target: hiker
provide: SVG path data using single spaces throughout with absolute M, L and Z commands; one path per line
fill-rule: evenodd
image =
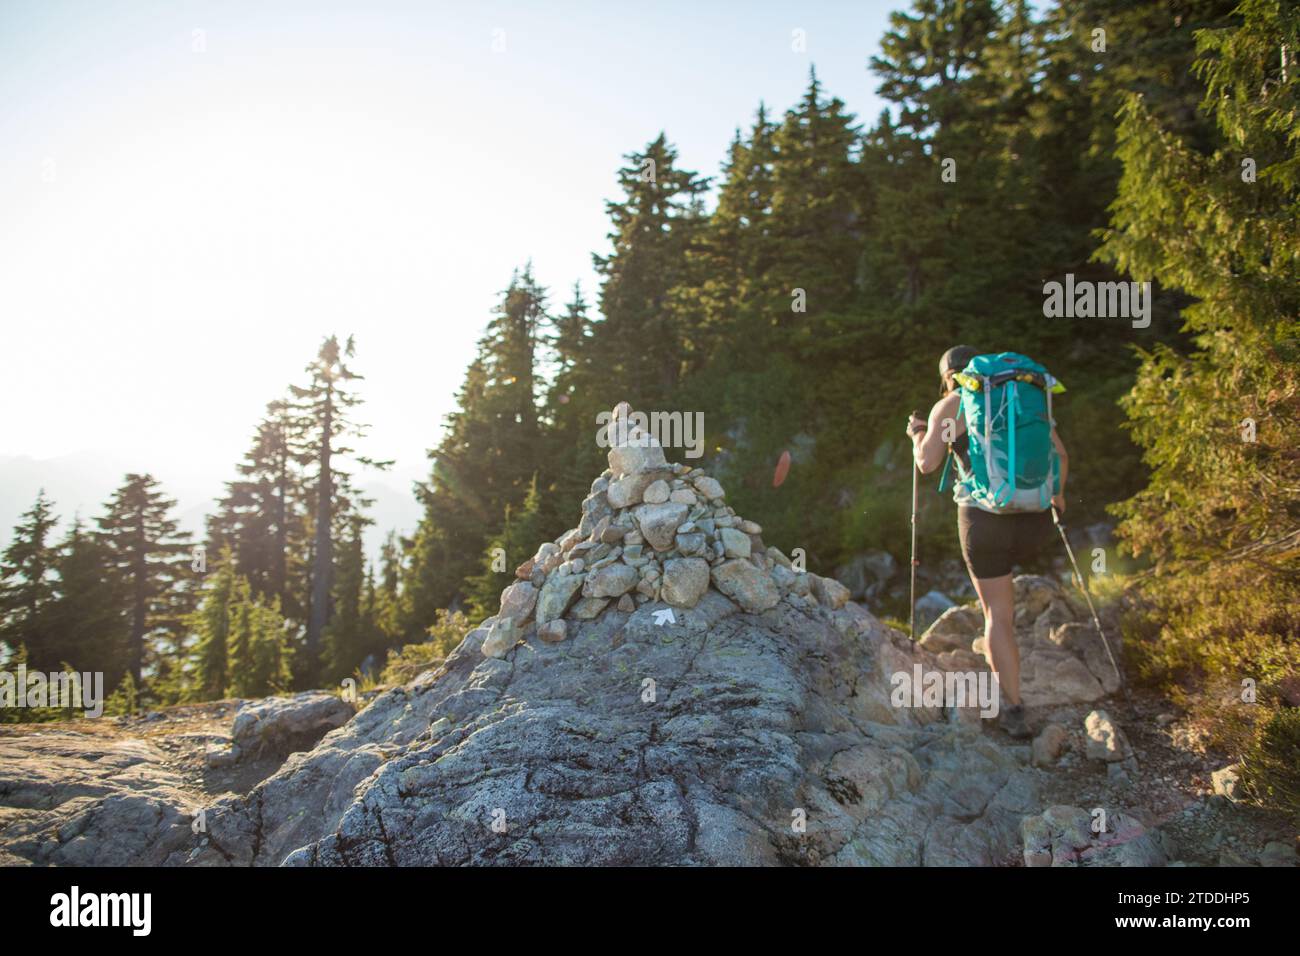
M 1063 389 L 1040 365 L 1017 353 L 984 354 L 969 346 L 957 346 L 946 351 L 940 361 L 941 397 L 924 421 L 913 413 L 907 425 L 918 470 L 926 474 L 955 461 L 959 477 L 952 492 L 958 507 L 958 531 L 962 554 L 985 617 L 985 659 L 998 676 L 1000 691 L 1011 705 L 1000 708 L 999 724 L 1014 739 L 1031 737 L 1020 695 L 1019 658 L 1014 629 L 1013 566 L 1029 561 L 1053 534 L 1052 506 L 1062 515 L 1068 458 L 1051 416 L 1051 393 Z

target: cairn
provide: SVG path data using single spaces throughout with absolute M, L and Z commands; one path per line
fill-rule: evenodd
M 627 614 L 652 603 L 680 609 L 693 608 L 711 587 L 725 596 L 746 613 L 759 614 L 774 607 L 783 599 L 798 607 L 839 609 L 847 602 L 850 593 L 839 581 L 800 571 L 778 547 L 764 545 L 759 523 L 740 517 L 726 502 L 723 486 L 702 470 L 680 463 L 669 463 L 657 439 L 636 424 L 631 407 L 624 401 L 613 410 L 608 433 L 612 438 L 607 468 L 591 485 L 578 526 L 544 544 L 514 572 L 517 580 L 502 592 L 500 609 L 481 648 L 485 656 L 501 657 L 520 640 L 534 634 L 547 643 L 564 641 L 571 621 L 590 621 L 611 610 Z

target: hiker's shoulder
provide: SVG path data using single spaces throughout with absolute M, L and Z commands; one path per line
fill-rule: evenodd
M 934 407 L 934 411 L 941 417 L 954 412 L 960 404 L 961 400 L 961 394 L 960 389 L 950 392 L 938 401 Z

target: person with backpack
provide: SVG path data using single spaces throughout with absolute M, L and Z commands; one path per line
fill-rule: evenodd
M 962 554 L 985 617 L 985 658 L 998 677 L 1000 691 L 1011 706 L 1001 705 L 998 724 L 1016 740 L 1031 736 L 1020 695 L 1018 650 L 1014 630 L 1013 566 L 1028 562 L 1053 535 L 1052 509 L 1064 513 L 1068 457 L 1051 414 L 1052 394 L 1065 390 L 1041 365 L 1018 353 L 985 354 L 969 346 L 957 346 L 946 351 L 940 361 L 941 395 L 925 421 L 913 413 L 908 423 L 916 467 L 925 475 L 946 464 L 939 491 L 943 491 L 954 464 L 958 475 L 952 493 L 958 508 L 958 531 Z

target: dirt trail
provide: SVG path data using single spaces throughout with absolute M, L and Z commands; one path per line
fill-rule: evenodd
M 1070 733 L 1059 763 L 1045 771 L 1042 793 L 1044 803 L 1119 809 L 1136 817 L 1147 827 L 1157 827 L 1174 842 L 1178 862 L 1194 865 L 1256 865 L 1265 846 L 1274 840 L 1297 846 L 1297 827 L 1286 814 L 1244 803 L 1234 803 L 1214 792 L 1211 774 L 1233 762 L 1231 754 L 1203 748 L 1171 702 L 1150 690 L 1132 689 L 1133 710 L 1117 697 L 1091 704 L 1061 705 L 1030 716 L 1035 731 L 1050 721 L 1060 724 Z M 1105 764 L 1085 758 L 1084 719 L 1093 708 L 1104 708 L 1123 730 L 1138 761 L 1138 771 L 1122 782 L 1109 778 Z
M 205 756 L 208 751 L 229 746 L 231 723 L 241 703 L 237 698 L 166 707 L 137 716 L 88 718 L 54 722 L 0 725 L 0 738 L 47 733 L 65 733 L 102 739 L 107 743 L 142 739 L 157 747 L 165 756 L 163 766 L 181 779 L 185 790 L 204 797 L 200 803 L 225 793 L 245 794 L 283 764 L 283 758 L 249 759 L 227 767 L 209 768 Z

